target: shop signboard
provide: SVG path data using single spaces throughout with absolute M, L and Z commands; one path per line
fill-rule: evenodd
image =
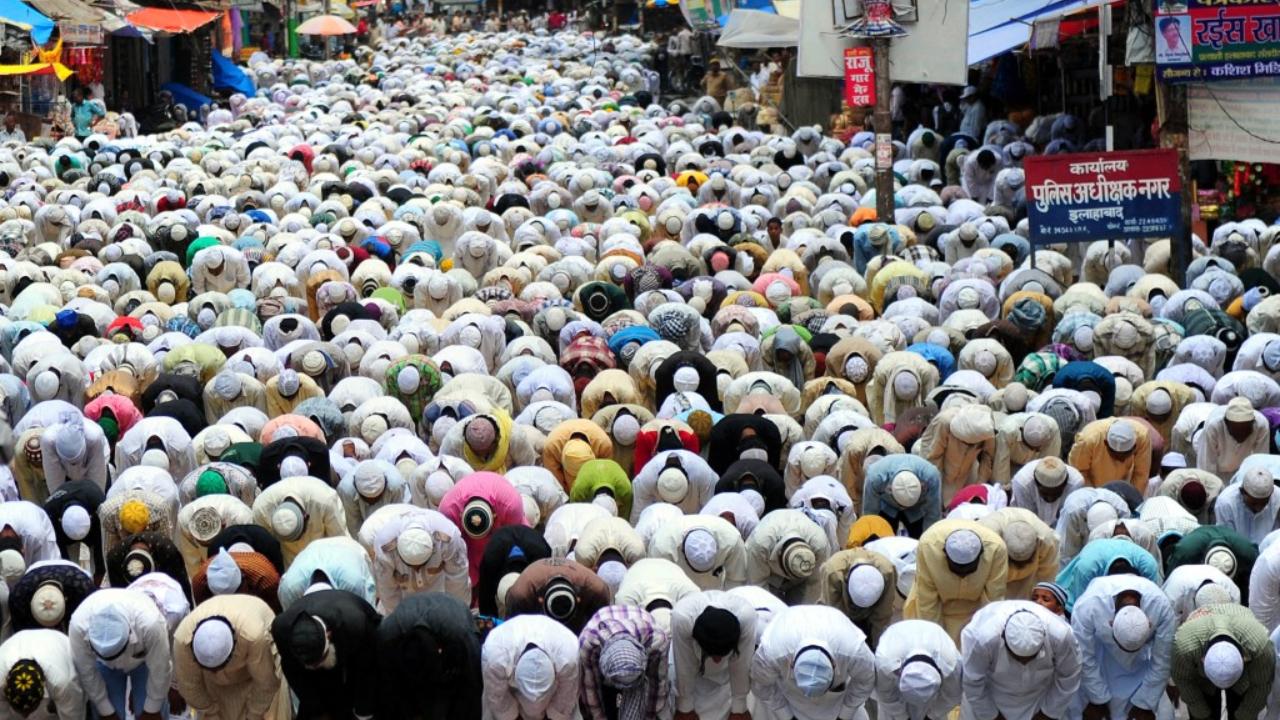
M 87 23 L 59 22 L 59 29 L 64 43 L 71 46 L 100 45 L 104 44 L 104 32 L 101 24 Z
M 1155 44 L 1158 78 L 1167 82 L 1218 81 L 1280 75 L 1280 0 L 1155 0 Z
M 1181 188 L 1178 176 L 1178 156 L 1174 149 L 1081 153 L 1029 157 L 1024 162 L 1026 177 L 1026 202 L 1032 243 L 1039 244 L 1148 237 L 1167 237 L 1177 234 L 1180 217 Z
M 864 46 L 847 48 L 844 52 L 845 70 L 845 101 L 849 107 L 870 107 L 876 105 L 874 64 L 872 48 Z

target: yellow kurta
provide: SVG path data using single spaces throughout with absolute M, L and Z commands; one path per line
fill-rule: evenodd
M 1150 381 L 1138 386 L 1132 393 L 1129 403 L 1130 412 L 1148 421 L 1161 434 L 1167 448 L 1170 442 L 1172 430 L 1183 408 L 1196 401 L 1196 394 L 1186 384 L 1170 381 Z M 1158 388 L 1167 391 L 1172 401 L 1171 411 L 1162 419 L 1158 420 L 1146 413 L 1146 401 L 1148 396 Z
M 1130 482 L 1144 497 L 1150 473 L 1151 455 L 1151 443 L 1147 427 L 1141 423 L 1115 418 L 1110 418 L 1089 423 L 1077 435 L 1067 463 L 1079 470 L 1088 486 L 1099 487 L 1116 480 Z M 1114 422 L 1129 422 L 1136 435 L 1136 444 L 1130 452 L 1117 456 L 1112 454 L 1106 443 L 1106 435 Z
M 173 642 L 174 669 L 181 695 L 203 720 L 290 720 L 291 706 L 287 686 L 284 682 L 275 645 L 270 632 L 274 614 L 266 603 L 253 596 L 236 594 L 215 596 L 196 607 L 177 628 Z M 228 663 L 217 670 L 208 670 L 198 664 L 192 651 L 192 639 L 198 624 L 212 617 L 226 618 L 235 632 L 235 645 Z
M 941 625 L 959 646 L 961 630 L 971 620 L 974 613 L 991 602 L 1005 599 L 1008 569 L 1007 551 L 1001 536 L 977 522 L 961 520 L 943 520 L 930 527 L 922 536 L 917 547 L 917 575 L 903 609 L 903 618 L 928 620 Z M 981 539 L 983 547 L 976 570 L 962 578 L 950 570 L 945 551 L 945 543 L 950 533 L 964 529 L 972 530 Z

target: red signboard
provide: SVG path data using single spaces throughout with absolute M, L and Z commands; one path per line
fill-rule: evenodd
M 872 48 L 864 46 L 844 49 L 845 82 L 845 103 L 851 107 L 868 107 L 876 105 L 875 76 Z
M 1027 207 L 1031 239 L 1035 243 L 1053 243 L 1141 237 L 1170 237 L 1179 231 L 1181 191 L 1178 175 L 1178 156 L 1174 150 L 1158 149 L 1121 152 L 1102 152 L 1029 157 L 1024 163 Z

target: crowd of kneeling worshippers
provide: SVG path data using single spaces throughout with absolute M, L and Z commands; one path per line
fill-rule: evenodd
M 537 32 L 406 39 L 335 62 L 257 60 L 251 68 L 262 90 L 162 136 L 0 146 L 0 609 L 0 718 L 369 718 L 463 720 L 862 720 L 1146 720 L 1280 717 L 1275 653 L 1280 623 L 1280 454 L 1280 227 L 1244 220 L 1195 239 L 1184 287 L 1171 281 L 1169 240 L 1029 247 L 1021 159 L 1085 144 L 1069 116 L 1027 130 L 997 119 L 981 139 L 917 129 L 897 145 L 895 217 L 877 220 L 867 137 L 844 144 L 808 127 L 782 137 L 731 125 L 710 98 L 659 106 L 646 88 L 647 43 L 637 38 Z

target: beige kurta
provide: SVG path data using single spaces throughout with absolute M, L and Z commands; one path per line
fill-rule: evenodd
M 1060 569 L 1058 539 L 1053 528 L 1044 523 L 1034 512 L 1022 508 L 1006 507 L 992 513 L 978 521 L 984 526 L 1000 534 L 1008 524 L 1018 521 L 1025 522 L 1037 532 L 1037 548 L 1029 561 L 1019 564 L 1010 560 L 1007 577 L 1006 600 L 1029 600 L 1031 591 L 1037 583 L 1054 581 Z
M 1000 438 L 996 432 L 994 413 L 987 407 L 975 405 L 966 405 L 944 409 L 935 416 L 914 448 L 914 452 L 938 467 L 942 474 L 942 501 L 945 506 L 967 484 L 992 482 L 994 463 Z
M 1170 442 L 1173 428 L 1183 408 L 1196 401 L 1196 394 L 1186 384 L 1169 381 L 1151 381 L 1142 384 L 1135 388 L 1129 400 L 1130 413 L 1143 418 L 1153 425 L 1164 440 L 1167 447 Z M 1152 417 L 1146 410 L 1146 402 L 1149 395 L 1158 388 L 1167 391 L 1172 401 L 1171 411 L 1163 418 Z
M 1006 599 L 1008 566 L 1007 551 L 1002 538 L 995 532 L 977 522 L 960 520 L 943 520 L 933 525 L 923 534 L 917 547 L 917 576 L 903 608 L 904 619 L 924 619 L 941 624 L 958 645 L 961 632 L 977 611 L 991 602 Z M 945 551 L 945 543 L 951 532 L 967 528 L 978 534 L 983 546 L 976 570 L 963 578 L 950 571 Z
M 252 595 L 217 595 L 197 606 L 178 626 L 173 639 L 174 672 L 181 694 L 202 720 L 289 720 L 292 714 L 287 685 L 284 681 L 271 631 L 274 614 L 266 603 Z M 235 645 L 228 663 L 216 670 L 208 670 L 198 664 L 192 651 L 192 638 L 199 624 L 212 617 L 221 617 L 229 622 L 235 632 Z

